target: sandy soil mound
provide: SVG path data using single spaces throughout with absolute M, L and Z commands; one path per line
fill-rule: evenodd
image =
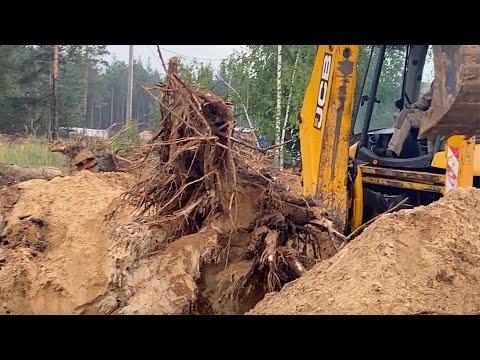
M 94 173 L 82 171 L 73 176 L 57 177 L 50 181 L 32 180 L 0 189 L 0 313 L 29 314 L 234 314 L 247 312 L 264 296 L 266 289 L 251 273 L 253 260 L 245 258 L 252 240 L 250 234 L 243 229 L 249 229 L 258 212 L 257 203 L 261 190 L 245 188 L 239 198 L 239 214 L 236 224 L 239 231 L 233 233 L 229 216 L 220 214 L 196 234 L 187 235 L 167 244 L 164 232 L 132 220 L 128 211 L 122 212 L 118 218 L 107 223 L 106 218 L 118 204 L 120 196 L 136 181 L 134 176 L 124 173 Z M 295 175 L 288 175 L 290 180 L 295 183 Z M 230 243 L 225 251 L 225 241 Z
M 252 245 L 251 225 L 258 213 L 257 202 L 261 195 L 258 188 L 245 188 L 240 195 L 237 231 L 233 232 L 228 214 L 219 214 L 199 231 L 168 242 L 163 230 L 133 221 L 127 211 L 109 223 L 104 219 L 118 205 L 119 197 L 135 183 L 135 177 L 125 173 L 94 173 L 83 171 L 73 176 L 57 177 L 50 181 L 31 180 L 0 190 L 0 313 L 32 314 L 243 314 L 388 314 L 443 313 L 480 313 L 480 189 L 457 189 L 430 206 L 385 215 L 339 253 L 315 266 L 299 279 L 287 284 L 280 293 L 266 294 L 264 273 L 252 274 L 253 258 L 247 256 Z M 293 185 L 289 192 L 295 192 L 296 175 L 288 173 L 271 175 Z
M 234 286 L 249 274 L 241 272 L 241 258 L 250 240 L 249 234 L 236 234 L 230 238 L 229 254 L 225 254 L 222 241 L 231 231 L 229 216 L 219 216 L 196 233 L 180 237 L 167 245 L 165 233 L 159 230 L 155 233 L 145 225 L 138 223 L 112 224 L 109 233 L 113 243 L 109 254 L 114 274 L 105 297 L 105 303 L 113 304 L 115 299 L 119 303 L 118 314 L 238 314 L 250 310 L 265 294 L 265 288 L 256 289 L 253 285 L 239 288 Z M 244 214 L 237 225 L 241 227 L 248 227 L 256 212 L 252 205 L 252 193 L 243 195 L 241 205 Z M 101 302 L 100 309 L 106 308 Z M 218 260 L 228 258 L 228 262 Z
M 0 261 L 0 313 L 77 313 L 88 312 L 88 308 L 103 292 L 109 280 L 111 271 L 103 256 L 110 245 L 102 219 L 107 214 L 110 203 L 131 184 L 131 178 L 128 174 L 116 173 L 93 174 L 89 172 L 81 172 L 76 175 L 62 178 L 58 177 L 50 181 L 40 180 L 30 180 L 2 190 L 0 197 L 1 222 Z
M 427 206 L 385 215 L 373 224 L 361 235 L 332 258 L 319 264 L 299 279 L 286 285 L 281 292 L 267 295 L 249 314 L 388 314 L 451 313 L 463 314 L 480 312 L 480 189 L 462 188 L 453 191 L 437 202 Z

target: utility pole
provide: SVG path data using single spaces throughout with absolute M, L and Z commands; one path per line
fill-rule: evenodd
M 58 120 L 57 97 L 57 89 L 58 67 L 59 45 L 53 45 L 53 51 L 52 74 L 52 91 L 53 99 L 52 116 L 50 128 L 49 140 L 52 141 L 56 140 L 58 136 Z
M 132 109 L 133 87 L 133 61 L 134 45 L 129 45 L 129 59 L 128 80 L 127 96 L 126 113 L 126 125 L 128 126 L 130 123 L 132 119 Z
M 84 81 L 83 108 L 83 120 L 84 124 L 83 128 L 85 129 L 87 126 L 87 116 L 88 96 L 89 74 L 89 49 L 88 45 L 86 45 L 85 50 L 85 60 L 84 77 Z
M 114 110 L 114 105 L 113 101 L 114 93 L 114 85 L 112 85 L 111 101 L 110 116 L 110 127 L 113 126 Z

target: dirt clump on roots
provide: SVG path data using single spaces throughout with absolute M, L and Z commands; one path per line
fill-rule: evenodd
M 150 312 L 213 313 L 244 313 L 268 292 L 280 290 L 286 283 L 301 276 L 316 263 L 330 257 L 342 247 L 345 237 L 336 231 L 316 202 L 303 197 L 284 184 L 279 170 L 271 164 L 254 142 L 234 136 L 234 121 L 231 109 L 222 99 L 198 87 L 187 84 L 177 75 L 175 61 L 171 60 L 167 71 L 167 82 L 145 89 L 159 103 L 162 116 L 161 124 L 144 147 L 145 160 L 155 153 L 157 165 L 149 171 L 123 196 L 121 205 L 135 208 L 133 220 L 148 228 L 162 231 L 165 240 L 149 249 L 153 252 L 162 252 L 162 260 L 153 260 L 147 264 L 144 273 L 165 269 L 163 278 L 153 282 L 146 278 L 127 279 L 131 283 L 137 281 L 133 287 L 146 287 L 158 292 L 166 287 L 171 268 L 176 267 L 175 274 L 190 273 L 189 281 L 177 282 L 177 286 L 168 288 L 171 292 L 163 307 L 156 303 L 148 305 Z M 144 311 L 131 302 L 124 312 Z M 172 298 L 178 298 L 180 302 L 172 307 Z M 154 96 L 153 91 L 160 91 L 161 97 Z M 110 220 L 116 220 L 115 211 Z M 135 297 L 139 299 L 144 295 L 139 294 Z
M 248 314 L 480 314 L 480 190 L 472 188 L 459 188 L 450 192 L 443 198 L 433 204 L 382 216 L 339 253 L 328 260 L 317 265 L 301 278 L 286 285 L 279 293 L 268 295 Z
M 122 157 L 111 151 L 111 146 L 115 139 L 128 128 L 124 127 L 113 137 L 107 141 L 103 139 L 86 135 L 82 133 L 77 136 L 73 141 L 66 142 L 62 140 L 58 140 L 48 146 L 51 152 L 57 152 L 66 156 L 71 164 L 75 165 L 77 171 L 88 170 L 91 172 L 131 172 L 132 168 L 132 161 L 126 158 Z

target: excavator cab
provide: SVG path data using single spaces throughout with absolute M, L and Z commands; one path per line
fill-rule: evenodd
M 358 139 L 354 152 L 350 153 L 362 174 L 363 207 L 362 216 L 365 221 L 408 197 L 411 206 L 428 204 L 456 186 L 480 185 L 480 146 L 478 137 L 472 137 L 480 132 L 480 46 L 440 45 L 381 45 L 372 47 L 361 86 L 353 116 L 352 135 Z M 394 131 L 395 120 L 403 108 L 416 102 L 420 96 L 428 90 L 432 86 L 432 101 L 428 110 L 424 112 L 419 128 L 412 128 L 397 158 L 379 156 L 373 151 L 373 147 L 386 150 Z M 428 152 L 427 139 L 435 145 Z
M 480 127 L 480 47 L 447 45 L 438 46 L 420 45 L 381 45 L 372 46 L 363 79 L 359 79 L 361 87 L 356 100 L 356 107 L 353 116 L 352 136 L 359 138 L 356 156 L 357 161 L 377 166 L 422 171 L 437 171 L 431 164 L 436 153 L 444 150 L 448 137 L 457 134 L 470 136 L 477 133 Z M 421 128 L 412 128 L 408 137 L 398 158 L 389 158 L 376 155 L 372 150 L 374 146 L 385 150 L 393 133 L 396 119 L 402 109 L 418 100 L 419 96 L 428 91 L 434 78 L 432 106 L 425 112 Z M 427 138 L 435 144 L 432 152 L 428 152 Z
M 354 114 L 354 124 L 351 131 L 359 140 L 356 157 L 361 162 L 385 167 L 422 170 L 429 169 L 435 151 L 440 150 L 441 140 L 440 136 L 433 153 L 428 152 L 427 139 L 418 139 L 419 129 L 412 128 L 408 137 L 398 158 L 389 158 L 376 155 L 372 150 L 373 146 L 385 150 L 393 134 L 396 120 L 400 112 L 405 106 L 412 105 L 419 97 L 429 89 L 434 77 L 434 72 L 431 48 L 427 45 L 383 45 L 379 46 L 372 46 L 370 52 L 364 76 L 362 80 Z

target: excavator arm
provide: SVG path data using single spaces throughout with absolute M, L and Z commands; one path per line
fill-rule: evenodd
M 352 114 L 356 73 L 356 64 L 358 56 L 358 45 L 320 45 L 318 47 L 311 78 L 305 93 L 303 105 L 300 116 L 299 132 L 302 163 L 302 178 L 305 196 L 310 196 L 320 200 L 337 228 L 344 230 L 347 224 L 348 198 L 347 176 L 349 156 L 349 139 L 352 122 Z

